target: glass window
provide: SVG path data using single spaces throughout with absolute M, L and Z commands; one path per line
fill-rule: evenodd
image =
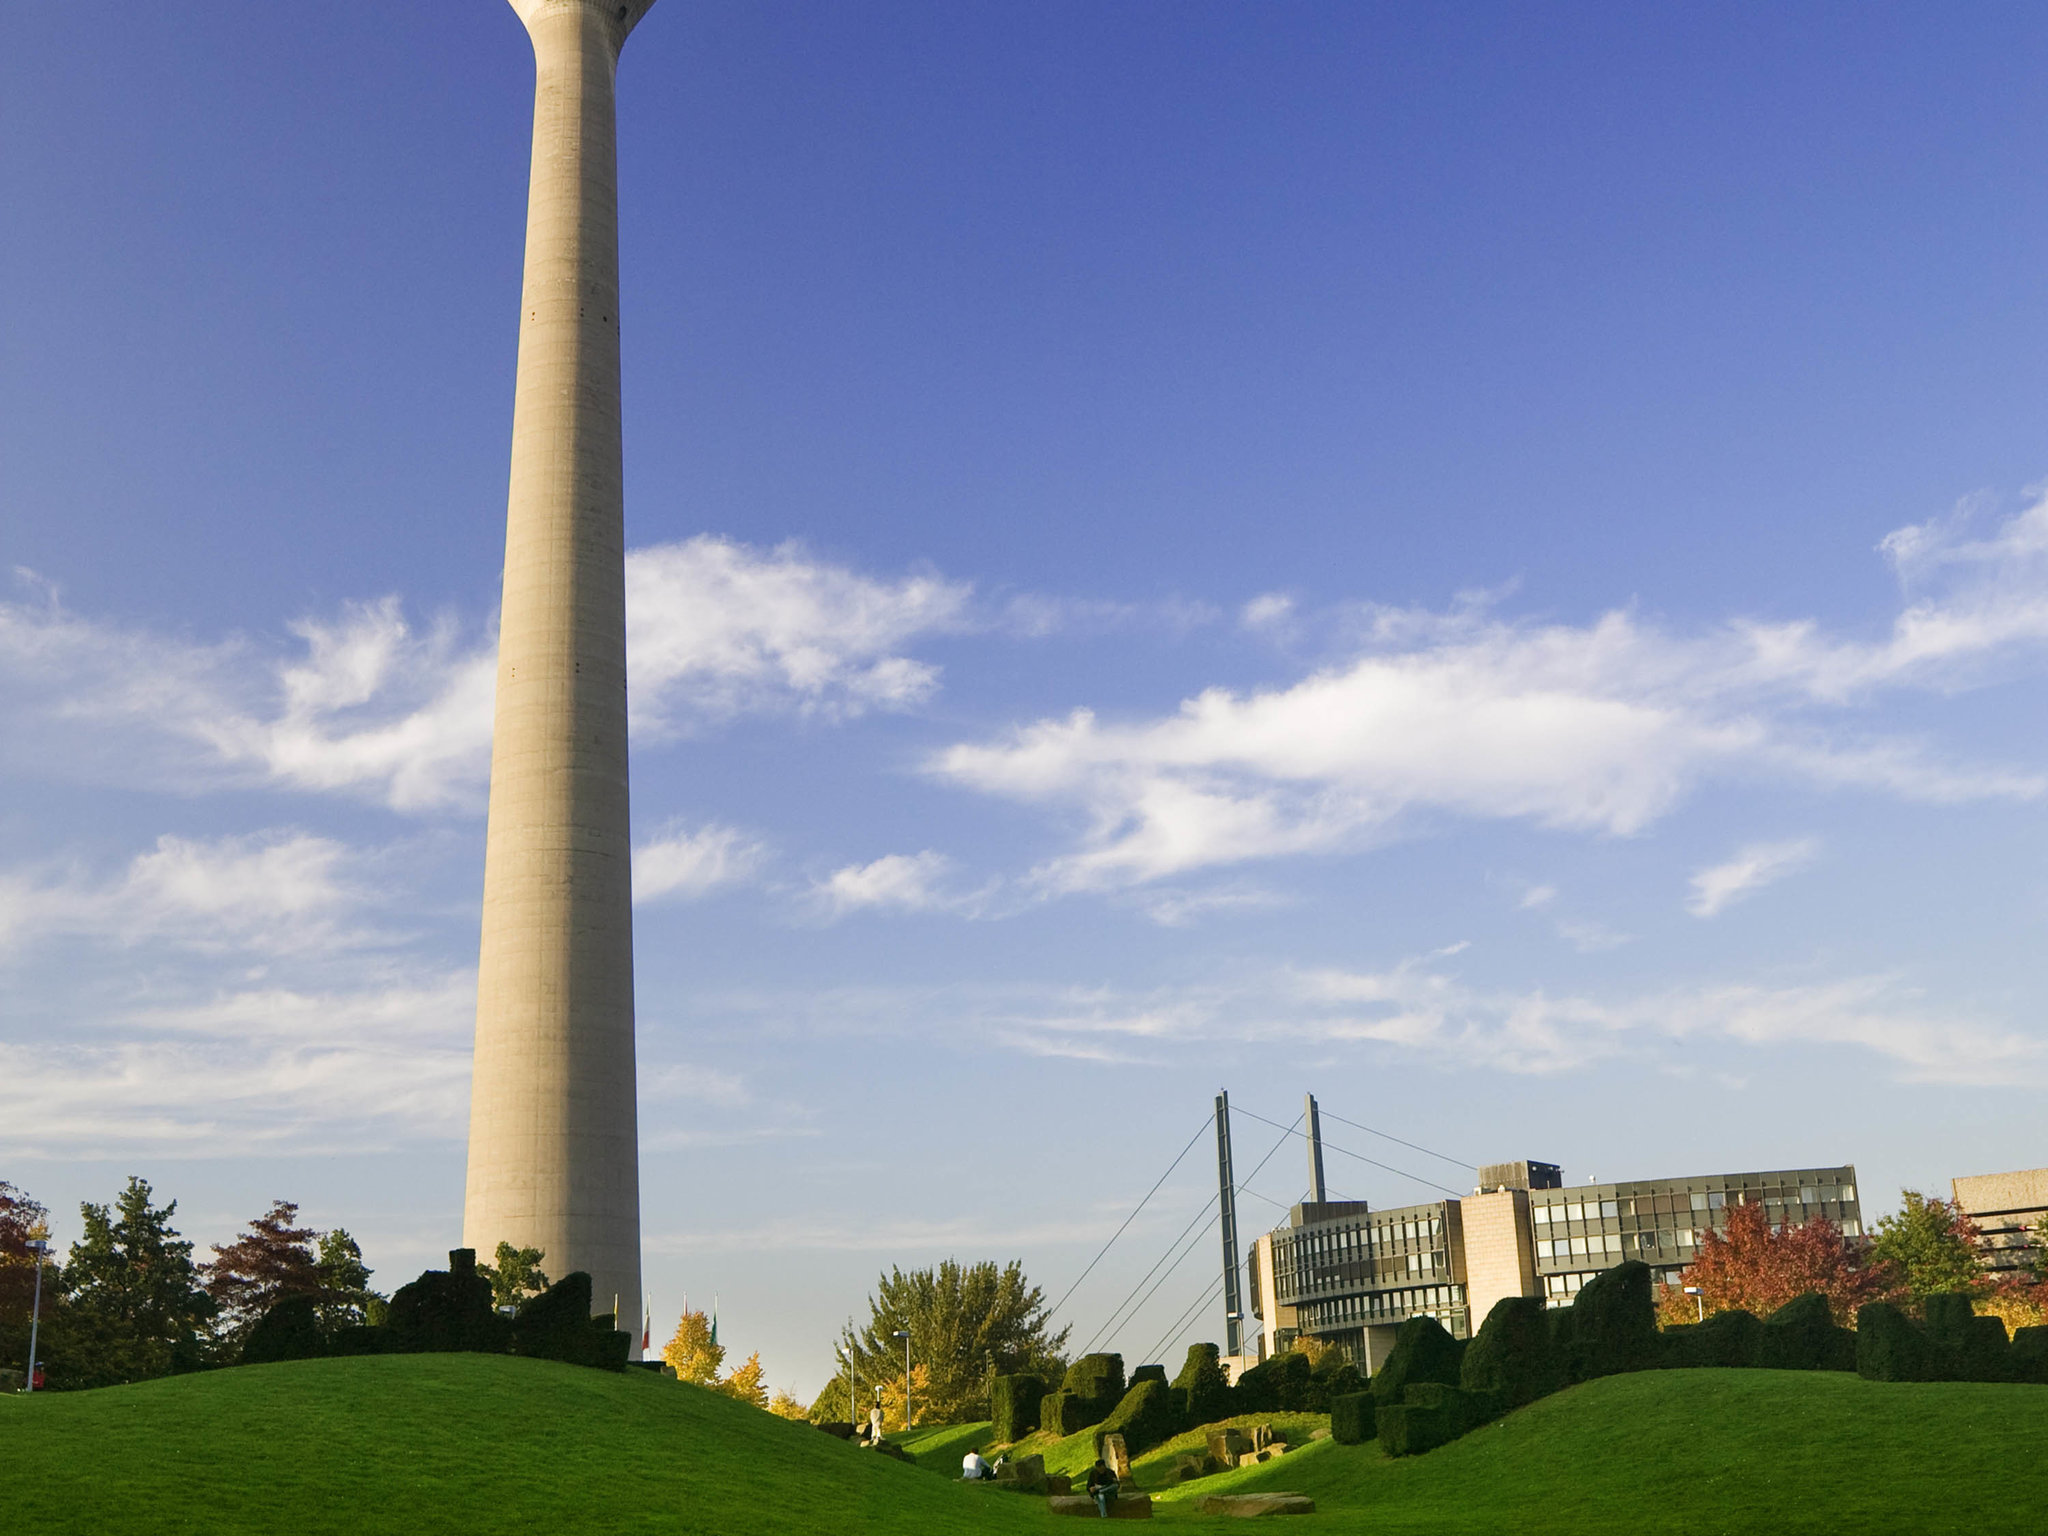
M 1535 1224 L 1540 1225 L 1548 1225 L 1551 1218 L 1551 1208 L 1547 1205 L 1536 1205 L 1532 1211 L 1532 1217 Z
M 1726 1202 L 1726 1197 L 1724 1193 L 1716 1191 L 1708 1193 L 1707 1200 L 1707 1208 L 1711 1210 L 1724 1209 Z
M 1620 1234 L 1609 1233 L 1604 1235 L 1604 1245 L 1606 1253 L 1618 1256 L 1622 1250 Z
M 1818 1188 L 1814 1186 L 1802 1186 L 1799 1192 L 1800 1202 L 1806 1205 L 1818 1204 L 1820 1200 L 1820 1193 Z
M 1854 1202 L 1857 1197 L 1854 1185 L 1844 1185 L 1841 1197 L 1844 1202 Z
M 1603 1219 L 1613 1219 L 1619 1216 L 1619 1203 L 1614 1200 L 1605 1200 L 1600 1203 L 1600 1214 Z
M 1860 1237 L 1860 1223 L 1854 1219 L 1844 1219 L 1840 1225 L 1844 1236 L 1851 1237 Z
M 1691 1194 L 1690 1201 L 1691 1209 L 1695 1211 L 1703 1211 L 1708 1209 L 1708 1196 L 1703 1192 L 1695 1192 Z

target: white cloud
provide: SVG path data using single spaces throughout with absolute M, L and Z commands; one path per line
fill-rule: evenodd
M 762 843 L 731 827 L 711 823 L 694 831 L 672 827 L 659 837 L 633 850 L 634 903 L 643 905 L 669 896 L 698 897 L 720 886 L 744 882 L 754 877 L 767 853 Z
M 278 987 L 228 991 L 186 1006 L 112 1011 L 91 1034 L 75 1028 L 61 1041 L 0 1042 L 0 1078 L 9 1084 L 10 1113 L 0 1119 L 0 1148 L 16 1156 L 110 1157 L 142 1149 L 215 1157 L 266 1150 L 350 1150 L 411 1139 L 459 1137 L 466 1119 L 475 988 L 473 972 L 453 972 L 439 977 L 393 980 L 352 991 L 309 991 Z
M 0 945 L 15 947 L 44 936 L 86 936 L 129 945 L 155 941 L 208 950 L 231 948 L 276 951 L 325 949 L 356 942 L 363 936 L 344 932 L 340 919 L 364 897 L 346 874 L 354 855 L 337 841 L 297 832 L 275 832 L 205 841 L 166 835 L 115 879 L 96 881 L 76 869 L 0 872 Z
M 1784 842 L 1749 845 L 1738 851 L 1731 859 L 1696 872 L 1690 879 L 1692 894 L 1686 904 L 1687 910 L 1699 918 L 1712 918 L 1732 903 L 1754 891 L 1800 870 L 1812 861 L 1819 848 L 1813 837 Z
M 812 894 L 835 918 L 860 909 L 892 907 L 912 911 L 925 911 L 959 906 L 963 898 L 946 894 L 941 886 L 952 870 L 952 861 L 942 854 L 928 850 L 914 855 L 891 854 L 868 863 L 845 866 L 812 886 Z
M 1087 828 L 1077 847 L 1034 872 L 1045 890 L 1112 888 L 1246 860 L 1358 847 L 1429 815 L 1525 821 L 1555 829 L 1625 836 L 1644 830 L 1706 778 L 1768 777 L 1932 801 L 2039 797 L 2048 782 L 2033 772 L 1953 764 L 1910 742 L 1844 729 L 1844 709 L 1869 703 L 1879 688 L 1964 686 L 1994 658 L 2048 638 L 2048 502 L 2035 503 L 1982 540 L 1964 538 L 1955 519 L 1898 531 L 1884 547 L 1906 580 L 1945 579 L 1943 590 L 1915 598 L 1880 642 L 1832 640 L 1811 624 L 1732 623 L 1697 636 L 1678 635 L 1621 610 L 1583 626 L 1513 622 L 1468 599 L 1446 612 L 1366 609 L 1359 652 L 1291 684 L 1244 692 L 1212 687 L 1163 716 L 1111 723 L 1087 708 L 1022 727 L 995 741 L 957 744 L 932 760 L 936 775 L 993 795 L 1080 810 Z
M 61 743 L 42 733 L 12 732 L 20 766 L 46 772 L 53 755 L 88 759 L 97 773 L 166 787 L 259 784 L 370 797 L 406 812 L 480 808 L 487 781 L 496 662 L 493 637 L 467 634 L 452 618 L 415 629 L 397 597 L 346 605 L 332 619 L 305 618 L 288 626 L 298 648 L 288 655 L 241 638 L 209 644 L 87 619 L 67 611 L 48 584 L 24 572 L 31 600 L 0 604 L 0 702 L 18 726 L 34 717 L 60 728 Z M 877 709 L 913 708 L 937 689 L 938 669 L 902 652 L 918 637 L 964 628 L 971 587 L 927 574 L 880 581 L 808 557 L 794 544 L 770 550 L 704 537 L 630 552 L 626 560 L 631 703 L 636 728 L 656 736 L 744 713 L 794 712 L 838 719 Z
M 635 726 L 643 730 L 675 731 L 688 719 L 788 710 L 845 718 L 874 708 L 905 709 L 923 702 L 938 686 L 938 668 L 901 654 L 902 647 L 922 635 L 964 628 L 971 587 L 928 574 L 884 582 L 814 560 L 793 543 L 766 552 L 709 535 L 633 552 L 627 558 L 628 647 Z

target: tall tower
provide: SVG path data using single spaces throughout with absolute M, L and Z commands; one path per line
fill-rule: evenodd
M 544 1250 L 551 1275 L 588 1271 L 599 1311 L 618 1301 L 622 1327 L 638 1325 L 640 1269 L 628 776 L 614 77 L 620 46 L 655 0 L 510 0 L 532 39 L 536 90 L 509 496 L 482 918 L 464 1241 L 487 1258 L 500 1240 Z

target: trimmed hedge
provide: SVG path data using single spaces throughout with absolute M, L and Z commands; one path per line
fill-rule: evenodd
M 328 1341 L 322 1331 L 313 1299 L 307 1295 L 286 1297 L 274 1305 L 258 1320 L 244 1343 L 240 1363 L 247 1365 L 316 1358 L 329 1353 Z
M 1492 1416 L 1485 1401 L 1456 1387 L 1437 1382 L 1416 1382 L 1409 1386 L 1402 1403 L 1380 1407 L 1376 1413 L 1377 1434 L 1383 1453 L 1391 1457 L 1420 1454 L 1458 1438 Z
M 1129 1385 L 1134 1386 L 1140 1382 L 1148 1380 L 1155 1380 L 1164 1385 L 1169 1382 L 1164 1364 L 1150 1364 L 1137 1367 L 1130 1375 Z
M 399 1352 L 500 1352 L 506 1347 L 506 1322 L 495 1313 L 490 1283 L 477 1273 L 474 1250 L 462 1249 L 451 1251 L 448 1271 L 427 1271 L 394 1293 L 385 1322 Z
M 1977 1317 L 1971 1297 L 1964 1293 L 1928 1295 L 1922 1302 L 1926 1333 L 1930 1347 L 1928 1365 L 1936 1374 L 1931 1379 L 1998 1382 L 2010 1379 L 2009 1347 L 2003 1321 L 1993 1316 Z
M 1856 1367 L 1856 1334 L 1836 1325 L 1827 1298 L 1811 1291 L 1781 1306 L 1764 1320 L 1760 1365 L 1773 1369 L 1854 1371 Z
M 1306 1355 L 1291 1350 L 1275 1356 L 1242 1373 L 1234 1390 L 1233 1406 L 1237 1412 L 1246 1413 L 1307 1410 L 1314 1393 L 1311 1366 Z
M 521 1306 L 507 1328 L 509 1353 L 613 1370 L 624 1370 L 632 1342 L 632 1336 L 615 1328 L 612 1314 L 592 1315 L 591 1277 L 585 1272 L 573 1272 Z
M 1889 1303 L 1877 1302 L 1859 1307 L 1857 1318 L 1857 1374 L 1871 1380 L 1902 1382 L 1928 1379 L 1928 1349 L 1923 1335 L 1901 1308 Z
M 1761 1365 L 1764 1351 L 1764 1324 L 1750 1312 L 1738 1308 L 1714 1314 L 1703 1323 L 1676 1325 L 1665 1330 L 1661 1337 L 1663 1365 L 1674 1368 L 1697 1367 L 1748 1368 Z
M 1141 1376 L 1122 1398 L 1110 1415 L 1096 1427 L 1096 1443 L 1099 1456 L 1104 1435 L 1122 1434 L 1128 1453 L 1134 1457 L 1170 1439 L 1180 1428 L 1172 1407 L 1171 1390 L 1163 1379 L 1163 1371 L 1161 1377 Z
M 1555 1343 L 1544 1303 L 1541 1297 L 1509 1297 L 1497 1302 L 1489 1312 L 1476 1338 L 1467 1346 L 1461 1361 L 1460 1384 L 1467 1390 L 1498 1394 L 1509 1408 L 1519 1407 L 1562 1389 L 1568 1378 L 1567 1361 Z
M 1042 1396 L 1039 1405 L 1039 1427 L 1047 1433 L 1063 1438 L 1099 1422 L 1106 1415 L 1092 1400 L 1064 1390 Z
M 1660 1353 L 1650 1270 L 1643 1262 L 1631 1260 L 1601 1272 L 1581 1288 L 1567 1314 L 1571 1319 L 1565 1345 L 1572 1381 L 1584 1381 L 1606 1375 L 1655 1368 Z
M 1017 1440 L 1039 1427 L 1040 1403 L 1045 1394 L 1043 1383 L 1030 1374 L 995 1376 L 991 1383 L 992 1440 L 997 1443 L 1006 1444 Z
M 1122 1398 L 1127 1389 L 1123 1359 L 1119 1353 L 1096 1353 L 1082 1356 L 1068 1368 L 1061 1390 L 1101 1404 L 1104 1415 Z
M 1400 1325 L 1394 1346 L 1381 1370 L 1372 1377 L 1372 1388 L 1382 1407 L 1403 1403 L 1410 1384 L 1432 1383 L 1455 1387 L 1461 1382 L 1461 1365 L 1465 1347 L 1431 1316 L 1413 1316 Z
M 1183 1367 L 1172 1383 L 1175 1406 L 1184 1423 L 1191 1427 L 1212 1422 L 1229 1414 L 1232 1400 L 1232 1390 L 1221 1364 L 1218 1346 L 1212 1343 L 1190 1345 Z
M 1360 1391 L 1333 1396 L 1330 1409 L 1332 1439 L 1341 1444 L 1360 1444 L 1377 1436 L 1376 1399 L 1370 1391 Z
M 2012 1380 L 2048 1385 L 2048 1326 L 2030 1326 L 2017 1329 L 2012 1336 L 2009 1356 L 2012 1369 Z

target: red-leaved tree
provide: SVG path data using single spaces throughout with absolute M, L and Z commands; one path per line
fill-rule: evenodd
M 319 1233 L 296 1227 L 298 1205 L 288 1201 L 275 1201 L 268 1213 L 250 1222 L 248 1230 L 228 1246 L 214 1245 L 215 1259 L 200 1266 L 206 1290 L 219 1307 L 219 1332 L 226 1341 L 240 1341 L 269 1308 L 289 1296 L 303 1295 L 324 1301 L 327 1290 L 312 1246 Z
M 1887 1265 L 1863 1265 L 1834 1222 L 1824 1216 L 1803 1224 L 1785 1224 L 1774 1231 L 1762 1203 L 1730 1206 L 1724 1232 L 1703 1231 L 1695 1261 L 1682 1272 L 1682 1286 L 1699 1288 L 1706 1313 L 1742 1309 L 1763 1317 L 1800 1295 L 1815 1291 L 1825 1297 L 1838 1324 L 1853 1325 L 1856 1309 L 1867 1302 L 1894 1298 L 1901 1288 Z M 1660 1312 L 1665 1322 L 1691 1322 L 1699 1315 L 1693 1298 L 1672 1287 L 1660 1300 Z

